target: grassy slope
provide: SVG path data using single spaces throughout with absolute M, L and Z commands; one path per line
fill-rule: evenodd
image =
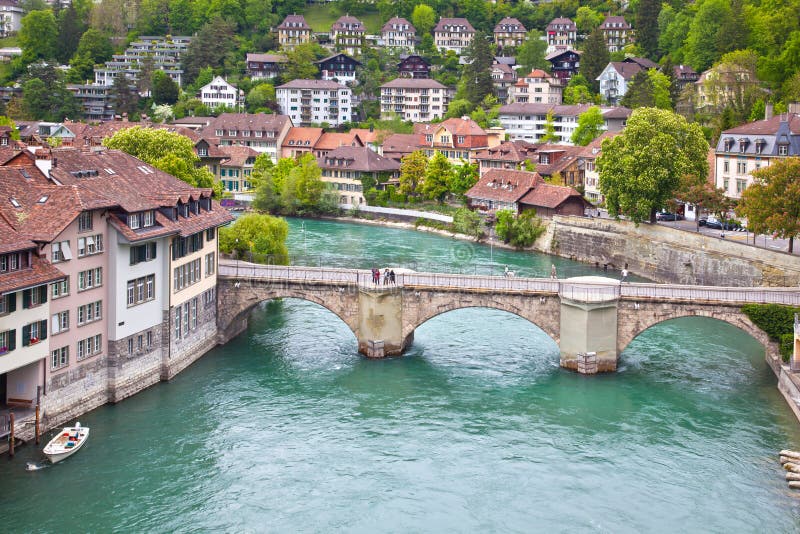
M 314 32 L 328 32 L 331 26 L 343 13 L 339 13 L 337 8 L 330 4 L 315 4 L 307 6 L 303 13 L 303 15 L 308 23 L 312 28 Z M 380 31 L 381 26 L 379 13 L 376 11 L 357 16 L 365 25 L 368 34 L 374 34 Z

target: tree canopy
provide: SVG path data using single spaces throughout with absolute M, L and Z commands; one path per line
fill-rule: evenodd
M 585 146 L 590 143 L 602 133 L 605 122 L 600 108 L 596 106 L 592 106 L 578 117 L 578 125 L 573 132 L 571 139 L 574 144 L 580 146 Z
M 669 200 L 675 197 L 683 176 L 688 175 L 696 176 L 698 180 L 704 180 L 708 174 L 707 156 L 709 148 L 700 125 L 688 123 L 685 118 L 670 111 L 653 108 L 639 108 L 633 112 L 623 133 L 602 142 L 602 153 L 597 161 L 600 189 L 605 197 L 609 213 L 616 217 L 623 214 L 636 223 L 649 220 L 654 223 L 656 211 L 664 208 Z
M 239 258 L 247 258 L 259 263 L 266 263 L 283 265 L 288 264 L 288 250 L 285 243 L 288 233 L 288 223 L 283 219 L 265 214 L 251 213 L 240 216 L 231 226 L 221 228 L 219 232 L 219 246 L 221 252 L 235 255 Z

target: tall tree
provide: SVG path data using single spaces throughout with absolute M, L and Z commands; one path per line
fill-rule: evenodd
M 81 115 L 80 108 L 73 94 L 66 87 L 63 73 L 52 65 L 44 63 L 30 65 L 23 87 L 23 108 L 27 119 L 61 122 L 66 118 L 78 119 Z
M 56 57 L 62 64 L 68 62 L 75 52 L 82 35 L 86 28 L 79 16 L 74 6 L 71 3 L 67 8 L 63 9 L 59 12 L 57 20 L 58 28 L 58 47 L 56 53 Z
M 427 198 L 438 202 L 443 203 L 448 191 L 448 184 L 452 182 L 451 176 L 453 172 L 452 164 L 448 160 L 441 152 L 436 151 L 428 164 L 427 171 L 421 186 L 421 192 Z
M 287 53 L 287 60 L 282 76 L 283 82 L 288 82 L 297 79 L 313 79 L 318 75 L 319 71 L 314 62 L 320 59 L 319 55 L 324 53 L 318 44 L 309 42 L 298 45 L 292 50 Z
M 470 164 L 462 160 L 462 164 L 456 167 L 450 177 L 450 181 L 447 185 L 450 193 L 458 197 L 461 201 L 465 200 L 464 194 L 472 187 L 476 184 L 479 178 L 478 164 Z
M 212 20 L 204 25 L 192 39 L 182 59 L 182 63 L 185 73 L 184 77 L 187 84 L 193 83 L 202 68 L 209 66 L 220 68 L 225 72 L 228 64 L 235 63 L 234 55 L 237 43 L 236 32 L 236 24 L 216 15 Z
M 696 228 L 699 232 L 700 218 L 701 211 L 705 211 L 721 218 L 726 213 L 734 207 L 734 201 L 725 195 L 725 191 L 721 188 L 717 188 L 707 180 L 698 180 L 698 178 L 692 175 L 687 175 L 682 177 L 680 186 L 677 194 L 677 198 L 687 203 L 697 207 L 696 214 Z
M 591 85 L 587 79 L 581 74 L 575 74 L 570 79 L 563 93 L 563 103 L 569 105 L 590 103 L 594 102 L 594 96 L 591 91 Z
M 635 22 L 636 34 L 636 41 L 647 57 L 656 60 L 659 55 L 659 33 L 658 18 L 661 8 L 661 0 L 640 0 L 637 7 Z
M 698 5 L 697 12 L 690 25 L 685 44 L 686 54 L 686 60 L 698 73 L 706 70 L 714 61 L 717 57 L 717 45 L 719 32 L 723 21 L 730 16 L 730 8 L 728 0 L 702 0 Z
M 629 84 L 626 92 L 620 102 L 621 105 L 632 109 L 643 107 L 654 107 L 654 90 L 652 81 L 648 75 L 647 71 L 643 69 L 636 73 L 631 80 Z
M 522 70 L 521 74 L 526 75 L 532 70 L 536 68 L 545 69 L 550 67 L 549 62 L 545 59 L 547 46 L 546 41 L 542 39 L 542 33 L 534 29 L 528 32 L 524 42 L 517 50 L 516 60 L 518 65 Z
M 615 217 L 624 214 L 637 224 L 647 220 L 654 222 L 657 210 L 663 209 L 679 188 L 681 176 L 692 175 L 704 181 L 708 173 L 707 155 L 709 148 L 700 125 L 688 123 L 685 118 L 670 111 L 651 108 L 639 108 L 633 112 L 623 133 L 602 143 L 602 153 L 597 161 L 600 189 L 606 198 L 606 204 L 611 215 Z
M 321 171 L 318 166 L 315 157 L 310 153 L 306 153 L 298 159 L 297 164 L 291 171 L 283 187 L 282 195 L 285 200 L 290 199 L 294 201 L 284 205 L 290 209 L 290 213 L 298 213 L 317 212 L 325 186 L 321 179 Z
M 430 33 L 435 26 L 437 17 L 435 12 L 431 7 L 426 4 L 419 4 L 414 7 L 411 17 L 411 21 L 420 36 Z
M 52 11 L 32 11 L 21 20 L 21 25 L 18 35 L 19 44 L 22 50 L 24 62 L 29 63 L 40 59 L 49 60 L 54 59 L 58 52 L 58 26 Z
M 427 173 L 428 159 L 423 151 L 418 150 L 402 157 L 401 161 L 399 181 L 399 192 L 405 195 L 416 195 L 420 193 L 419 186 Z
M 777 159 L 769 165 L 751 173 L 755 181 L 744 190 L 736 210 L 739 215 L 747 218 L 749 228 L 755 233 L 771 233 L 778 237 L 789 240 L 789 253 L 793 252 L 793 240 L 800 235 L 800 157 Z
M 463 67 L 462 82 L 465 88 L 465 97 L 474 107 L 480 104 L 486 96 L 491 95 L 494 89 L 491 74 L 491 68 L 494 57 L 491 46 L 485 35 L 480 31 L 475 34 L 466 54 L 467 64 Z
M 152 74 L 151 84 L 153 101 L 157 104 L 166 104 L 171 105 L 176 103 L 179 96 L 180 90 L 176 82 L 169 77 L 163 70 L 157 70 Z
M 136 113 L 139 101 L 139 95 L 127 77 L 123 76 L 116 76 L 111 91 L 112 97 L 115 103 L 115 109 L 117 114 L 121 115 L 125 114 L 132 118 Z
M 720 26 L 716 41 L 716 51 L 719 56 L 732 51 L 747 48 L 749 40 L 749 30 L 745 20 L 743 4 L 742 0 L 731 0 L 730 5 L 730 11 Z
M 540 142 L 545 143 L 557 143 L 560 141 L 560 137 L 557 134 L 555 128 L 555 121 L 553 111 L 551 108 L 546 115 L 545 128 L 545 132 L 543 136 L 539 139 Z
M 605 122 L 600 108 L 596 106 L 592 106 L 578 117 L 578 125 L 572 135 L 571 140 L 575 145 L 582 146 L 586 146 L 599 136 L 603 131 Z
M 579 32 L 582 34 L 587 35 L 591 34 L 603 21 L 603 15 L 588 6 L 582 6 L 577 9 L 575 19 L 575 23 Z
M 597 92 L 599 84 L 596 79 L 602 72 L 609 62 L 610 57 L 603 34 L 599 28 L 590 34 L 585 43 L 583 55 L 581 57 L 580 68 L 580 72 L 592 85 L 593 92 Z

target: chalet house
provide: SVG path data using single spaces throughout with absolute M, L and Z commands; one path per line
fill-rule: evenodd
M 540 69 L 535 69 L 526 76 L 518 80 L 514 85 L 509 88 L 508 104 L 513 104 L 532 103 L 561 104 L 563 87 L 559 79 L 552 76 Z
M 273 160 L 277 161 L 282 143 L 292 124 L 290 118 L 284 115 L 266 114 L 222 113 L 212 121 L 200 132 L 203 136 L 219 146 L 236 145 L 248 146 L 259 152 L 267 152 Z
M 584 148 L 570 145 L 562 145 L 546 144 L 538 147 L 536 171 L 545 179 L 552 183 L 557 182 L 557 185 L 561 185 L 573 187 L 578 187 L 584 185 L 584 161 L 580 157 Z
M 225 154 L 226 159 L 221 162 L 219 166 L 219 173 L 215 175 L 215 178 L 222 182 L 224 191 L 236 193 L 252 190 L 251 176 L 255 161 L 259 153 L 250 147 L 234 145 L 220 147 L 220 151 Z
M 278 32 L 278 40 L 280 47 L 286 50 L 292 50 L 298 45 L 310 42 L 312 34 L 312 29 L 307 23 L 302 15 L 297 15 L 293 14 L 287 16 L 277 28 Z
M 429 62 L 419 55 L 411 54 L 413 55 L 401 56 L 401 60 L 398 64 L 399 77 L 403 78 L 422 79 L 426 79 L 430 78 L 430 74 L 431 66 Z
M 330 40 L 336 50 L 342 51 L 348 54 L 353 55 L 360 54 L 362 46 L 364 45 L 365 27 L 363 23 L 358 19 L 348 15 L 340 17 L 331 27 L 330 32 Z
M 416 31 L 415 27 L 406 19 L 398 17 L 393 17 L 384 24 L 381 30 L 381 42 L 384 47 L 407 50 L 409 51 L 413 50 L 415 45 Z
M 483 175 L 475 185 L 465 194 L 469 208 L 488 213 L 494 213 L 502 209 L 510 209 L 516 213 L 535 208 L 537 214 L 544 217 L 549 217 L 556 214 L 563 215 L 583 215 L 585 208 L 591 205 L 573 188 L 547 184 L 537 172 L 493 169 Z
M 536 151 L 538 145 L 524 141 L 506 141 L 501 144 L 477 151 L 474 155 L 474 161 L 478 163 L 480 176 L 492 169 L 519 170 L 524 170 L 527 163 L 534 165 L 538 162 Z
M 400 164 L 395 160 L 381 156 L 367 147 L 354 147 L 342 146 L 318 158 L 318 164 L 322 172 L 322 180 L 340 195 L 340 203 L 346 205 L 360 205 L 365 203 L 365 199 L 362 184 L 362 178 L 369 177 L 378 182 L 382 182 L 392 178 L 396 178 L 399 172 Z
M 603 34 L 609 52 L 615 52 L 623 50 L 625 46 L 634 42 L 632 26 L 621 16 L 607 16 L 599 28 Z
M 237 108 L 242 103 L 244 96 L 240 94 L 238 89 L 220 76 L 216 76 L 210 83 L 203 86 L 199 92 L 199 97 L 202 103 L 212 109 L 216 107 L 221 106 L 232 109 Z
M 435 45 L 442 53 L 451 50 L 460 55 L 469 47 L 476 32 L 472 25 L 464 18 L 441 18 L 437 24 L 433 31 Z
M 381 117 L 385 119 L 400 116 L 404 121 L 426 122 L 443 117 L 446 113 L 453 91 L 435 80 L 429 79 L 412 79 L 398 78 L 381 86 L 381 98 L 380 103 Z
M 356 69 L 362 65 L 359 61 L 343 53 L 339 53 L 316 62 L 315 63 L 318 67 L 320 71 L 321 77 L 324 80 L 337 82 L 343 84 L 347 83 L 352 84 L 356 84 Z
M 419 137 L 419 146 L 429 158 L 436 152 L 441 152 L 452 164 L 460 165 L 464 162 L 472 163 L 476 153 L 489 147 L 499 144 L 500 140 L 494 136 L 490 138 L 486 131 L 473 120 L 467 117 L 447 119 L 437 124 L 416 124 L 414 131 Z
M 510 66 L 504 63 L 494 62 L 491 68 L 491 76 L 494 89 L 494 93 L 500 102 L 506 102 L 509 97 L 509 89 L 519 80 L 516 71 Z
M 552 74 L 559 80 L 562 86 L 566 86 L 571 78 L 573 76 L 579 72 L 580 64 L 580 58 L 581 52 L 570 49 L 559 49 L 547 55 L 545 59 L 550 62 Z
M 558 49 L 574 48 L 577 37 L 577 25 L 569 18 L 560 17 L 552 20 L 547 26 L 545 31 L 548 45 L 547 51 L 552 52 Z
M 306 153 L 311 153 L 313 149 L 323 134 L 323 128 L 301 127 L 292 127 L 289 131 L 284 140 L 281 147 L 281 157 L 286 158 L 297 158 Z
M 740 198 L 742 192 L 753 182 L 752 171 L 768 166 L 778 159 L 800 156 L 800 103 L 791 103 L 788 112 L 772 116 L 771 106 L 767 107 L 765 119 L 741 125 L 722 132 L 716 146 L 715 155 L 714 174 L 716 178 L 716 186 L 724 189 L 726 195 L 732 198 Z
M 515 48 L 520 46 L 525 42 L 527 31 L 525 27 L 517 18 L 505 17 L 495 26 L 493 34 L 495 43 L 498 49 L 509 47 Z
M 678 65 L 673 67 L 673 75 L 680 91 L 682 91 L 687 85 L 696 83 L 699 79 L 700 75 L 690 67 L 687 65 Z
M 279 75 L 283 70 L 287 61 L 286 56 L 275 54 L 248 53 L 246 56 L 246 67 L 248 76 L 254 79 L 272 79 Z

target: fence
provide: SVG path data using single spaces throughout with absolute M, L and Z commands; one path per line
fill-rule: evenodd
M 680 286 L 656 284 L 628 283 L 621 285 L 620 293 L 622 297 L 687 300 L 698 301 L 711 301 L 753 303 L 763 303 L 793 305 L 800 305 L 800 290 L 792 288 L 756 288 L 734 287 L 704 286 Z

